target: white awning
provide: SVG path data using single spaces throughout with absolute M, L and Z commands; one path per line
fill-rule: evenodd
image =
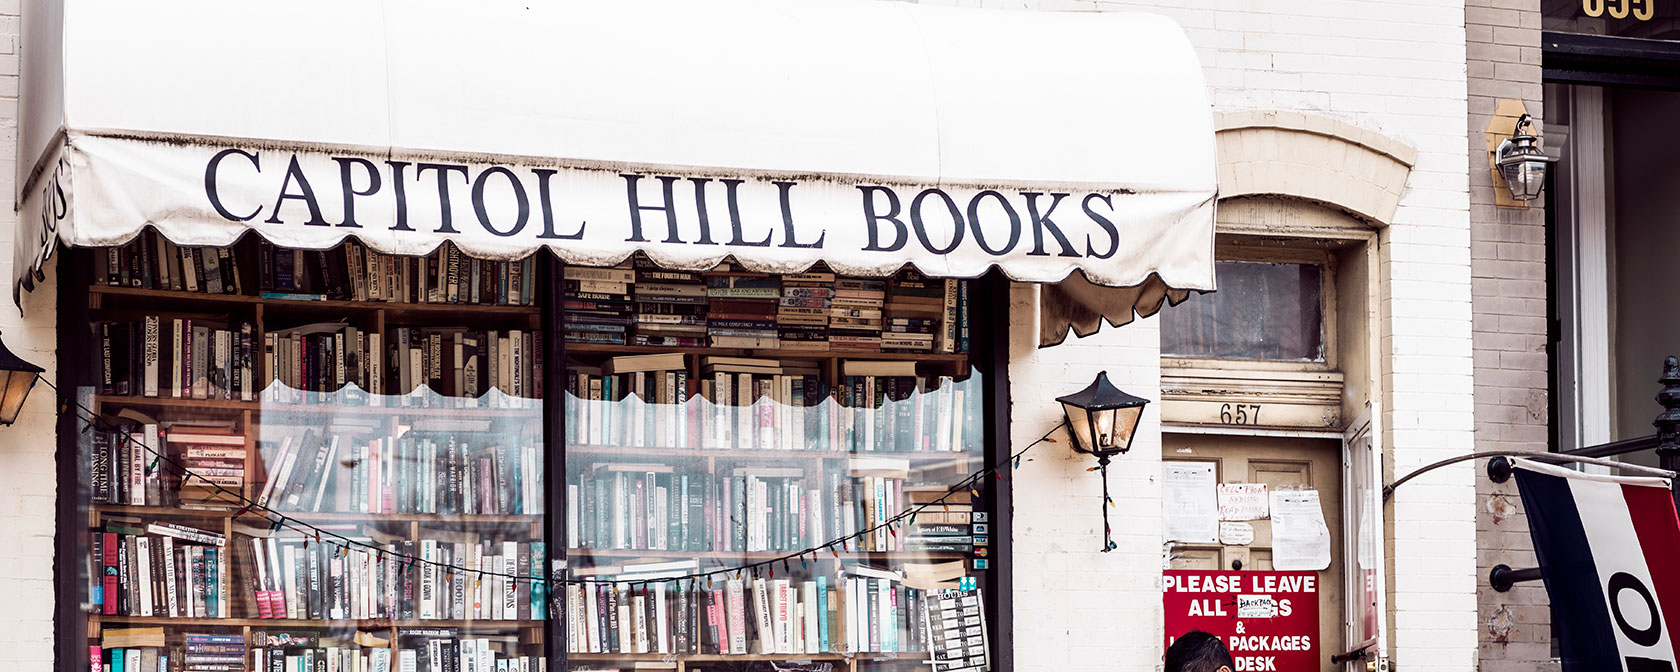
M 285 2 L 38 0 L 26 7 L 17 268 L 28 288 L 55 244 L 108 245 L 127 241 L 148 225 L 181 244 L 225 245 L 251 230 L 280 245 L 323 249 L 351 235 L 380 251 L 415 255 L 449 240 L 471 255 L 520 257 L 546 246 L 571 263 L 610 263 L 639 250 L 672 268 L 706 268 L 730 255 L 756 271 L 791 272 L 823 260 L 840 273 L 882 275 L 909 263 L 934 276 L 974 277 L 996 265 L 1017 281 L 1058 282 L 1077 269 L 1096 285 L 1211 289 L 1215 182 L 1213 125 L 1196 56 L 1176 24 L 1152 14 L 971 10 L 879 1 L 649 0 L 514 2 L 307 0 Z

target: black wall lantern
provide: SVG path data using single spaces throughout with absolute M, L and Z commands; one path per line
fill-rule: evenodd
M 1549 164 L 1558 160 L 1544 154 L 1539 147 L 1537 138 L 1527 131 L 1533 127 L 1531 117 L 1526 113 L 1519 117 L 1510 137 L 1502 142 L 1497 149 L 1497 167 L 1513 198 L 1518 201 L 1535 201 L 1542 192 Z
M 14 423 L 28 395 L 44 369 L 16 356 L 0 340 L 0 426 L 8 426 Z
M 1111 457 L 1128 452 L 1148 400 L 1121 391 L 1110 383 L 1105 371 L 1099 374 L 1092 384 L 1083 390 L 1056 399 L 1062 404 L 1076 451 L 1097 456 L 1098 466 L 1090 470 L 1101 470 L 1103 481 L 1104 553 L 1114 549 L 1108 517 L 1108 509 L 1112 502 L 1107 486 L 1106 469 Z

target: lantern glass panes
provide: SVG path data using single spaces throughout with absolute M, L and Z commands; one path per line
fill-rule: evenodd
M 0 425 L 11 425 L 17 418 L 29 393 L 43 369 L 16 356 L 0 341 Z
M 1497 166 L 1514 200 L 1521 201 L 1530 201 L 1538 199 L 1544 187 L 1548 164 L 1557 159 L 1545 155 L 1538 145 L 1538 139 L 1524 131 L 1533 124 L 1528 115 L 1523 115 L 1519 120 L 1510 138 L 1502 142 L 1497 151 Z
M 1111 455 L 1126 452 L 1135 434 L 1146 400 L 1126 393 L 1114 387 L 1108 380 L 1104 371 L 1087 389 L 1058 399 L 1062 404 L 1077 451 L 1102 455 Z

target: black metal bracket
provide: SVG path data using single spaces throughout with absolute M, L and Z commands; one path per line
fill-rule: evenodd
M 1489 479 L 1495 483 L 1503 483 L 1509 480 L 1513 474 L 1513 468 L 1509 459 L 1504 456 L 1496 456 L 1489 460 L 1486 468 Z
M 1543 577 L 1539 568 L 1514 569 L 1502 563 L 1493 567 L 1489 574 L 1490 585 L 1496 592 L 1506 592 L 1512 589 L 1515 583 L 1539 580 Z
M 1332 655 L 1329 662 L 1333 665 L 1341 665 L 1345 663 L 1363 660 L 1370 656 L 1370 647 L 1353 650 L 1339 654 Z

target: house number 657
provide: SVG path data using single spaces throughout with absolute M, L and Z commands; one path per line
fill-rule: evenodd
M 1223 424 L 1248 425 L 1257 425 L 1261 408 L 1260 404 L 1233 404 L 1227 403 L 1220 406 L 1220 419 Z

